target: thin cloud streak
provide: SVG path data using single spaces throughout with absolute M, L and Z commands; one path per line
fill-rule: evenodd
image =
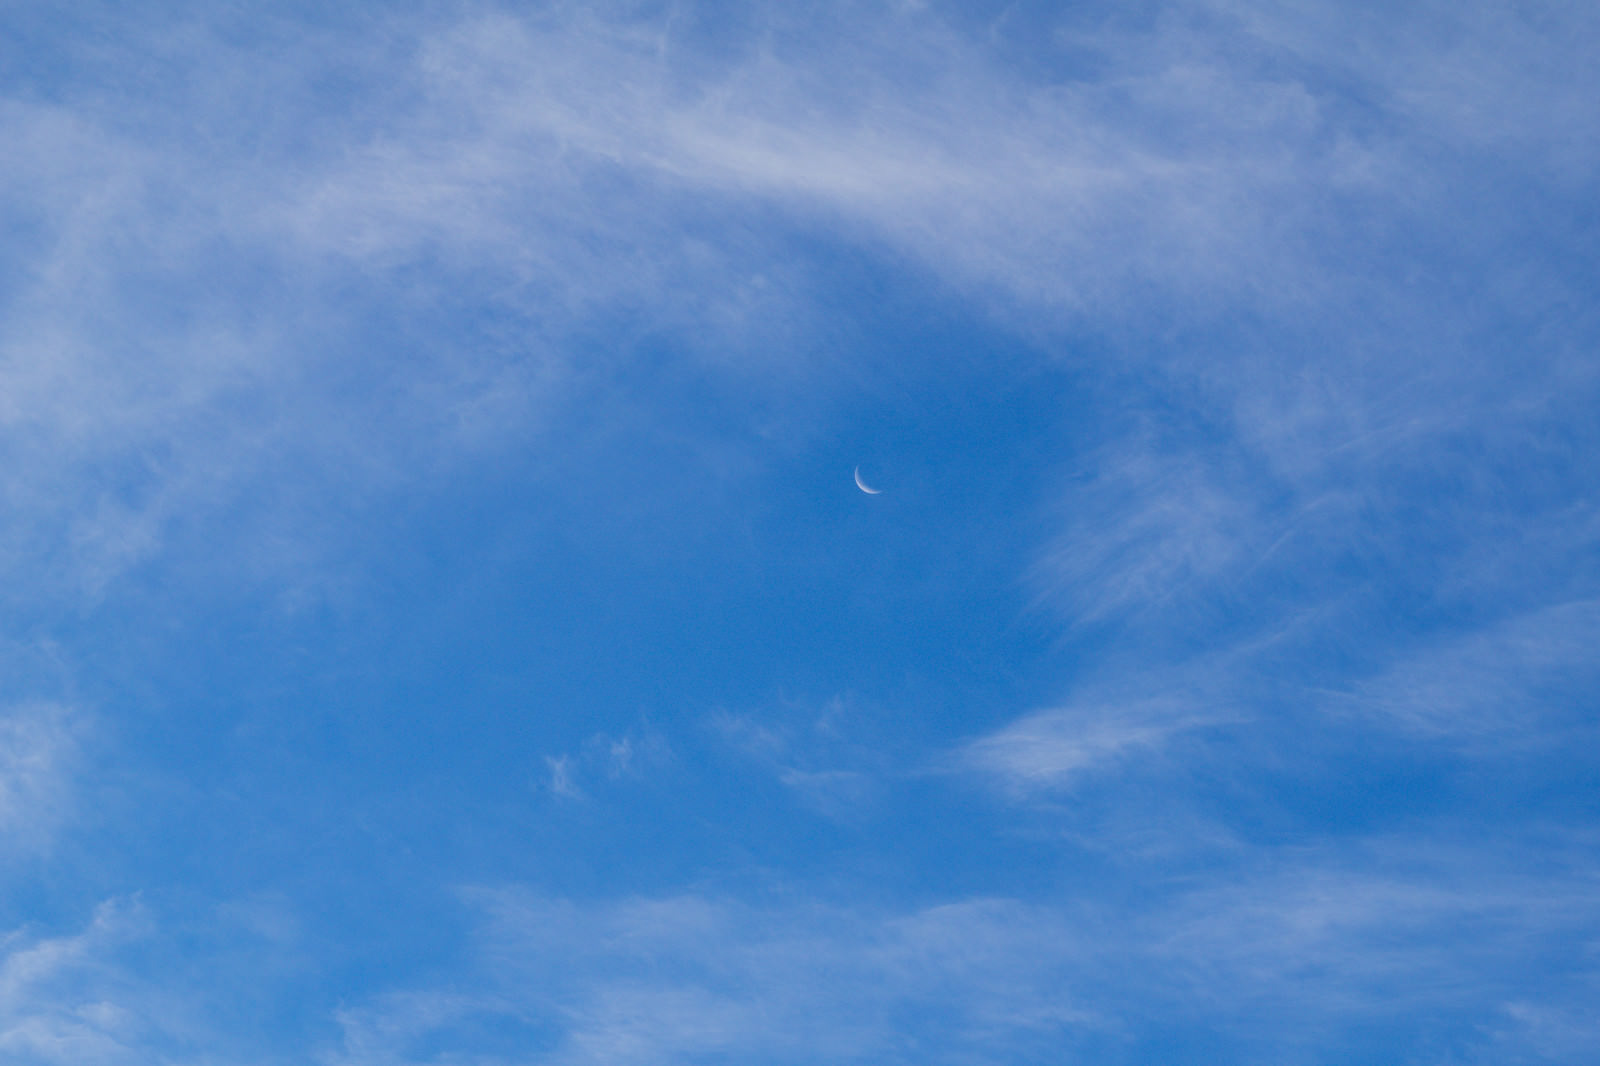
M 775 1061 L 964 1061 L 979 1049 L 1034 1045 L 1082 1017 L 1049 978 L 1072 935 L 1057 919 L 1035 908 L 1003 900 L 978 900 L 879 918 L 820 906 L 754 908 L 728 900 L 689 896 L 588 906 L 537 898 L 516 890 L 477 890 L 467 896 L 487 913 L 482 942 L 488 987 L 471 998 L 422 996 L 445 1025 L 482 1011 L 502 1013 L 509 1024 L 556 1036 L 544 1059 L 553 1063 L 685 1062 L 711 1055 L 756 1056 Z M 417 992 L 346 1013 L 344 1049 L 325 1060 L 339 1066 L 411 1061 L 427 1032 L 393 1024 Z M 908 1012 L 936 1026 L 939 1046 L 908 1040 L 893 1019 Z
M 1028 89 L 1006 75 L 993 56 L 929 16 L 864 15 L 846 43 L 776 22 L 783 49 L 756 46 L 707 74 L 658 26 L 611 27 L 576 15 L 540 21 L 496 16 L 438 35 L 421 62 L 422 107 L 376 142 L 345 172 L 332 171 L 311 186 L 295 231 L 361 255 L 405 253 L 407 246 L 525 247 L 530 223 L 564 245 L 556 220 L 619 180 L 638 183 L 628 190 L 669 205 L 688 191 L 780 203 L 836 228 L 866 226 L 952 280 L 1081 310 L 1150 281 L 1269 299 L 1265 275 L 1285 276 L 1281 256 L 1293 257 L 1305 278 L 1304 249 L 1280 238 L 1288 212 L 1306 226 L 1304 184 L 1340 180 L 1318 143 L 1326 116 L 1300 85 L 1210 66 L 1197 92 L 1195 67 L 1175 64 L 1161 35 L 1143 43 L 1156 61 L 1113 78 Z M 647 213 L 625 209 L 605 242 L 657 241 Z M 1178 147 L 1149 136 L 1150 127 L 1201 120 L 1207 132 Z M 1200 35 L 1200 55 L 1221 41 Z
M 1171 699 L 1152 698 L 1144 701 L 1099 705 L 1079 701 L 1067 706 L 1029 713 L 995 732 L 967 744 L 957 755 L 958 765 L 991 779 L 1009 794 L 1023 796 L 1069 788 L 1078 781 L 1156 753 L 1183 733 L 1222 723 L 1226 719 Z
M 1360 682 L 1330 701 L 1334 713 L 1355 714 L 1418 736 L 1458 742 L 1492 744 L 1500 751 L 1569 742 L 1574 730 L 1592 732 L 1600 682 L 1600 669 L 1593 652 L 1600 643 L 1600 602 L 1586 601 L 1541 608 L 1474 630 L 1452 634 L 1448 639 L 1402 656 L 1376 676 Z
M 0 1049 L 13 1061 L 52 1066 L 115 1064 L 153 1053 L 165 1042 L 163 1034 L 139 1008 L 141 996 L 129 995 L 129 975 L 119 972 L 110 961 L 125 940 L 140 935 L 145 921 L 137 904 L 114 900 L 98 908 L 87 928 L 75 934 L 51 938 L 10 936 L 0 967 Z
M 39 702 L 13 706 L 0 714 L 0 833 L 16 855 L 46 847 L 62 824 L 71 816 L 77 800 L 77 777 L 82 768 L 82 746 L 89 727 L 83 716 L 60 704 Z
M 1297 855 L 1245 851 L 1224 868 L 1175 880 L 1157 875 L 1129 901 L 970 899 L 896 913 L 792 902 L 755 904 L 705 894 L 585 904 L 536 896 L 515 888 L 471 890 L 466 896 L 485 916 L 471 991 L 407 989 L 344 1012 L 344 1045 L 323 1060 L 341 1066 L 424 1061 L 431 1034 L 470 1024 L 539 1039 L 544 1061 L 569 1064 L 698 1061 L 709 1055 L 757 1056 L 765 1061 L 966 1062 L 1073 1049 L 1119 1048 L 1136 1055 L 1150 1032 L 1192 1029 L 1286 1055 L 1376 1023 L 1390 1040 L 1412 1041 L 1414 1020 L 1497 1015 L 1505 1023 L 1481 1044 L 1521 1052 L 1541 1037 L 1525 1020 L 1544 1008 L 1560 1018 L 1562 987 L 1597 977 L 1592 960 L 1558 946 L 1595 935 L 1594 870 L 1571 866 L 1519 873 L 1502 858 L 1401 838 L 1376 847 L 1309 850 Z M 1554 971 L 1537 989 L 1521 976 L 1533 950 Z

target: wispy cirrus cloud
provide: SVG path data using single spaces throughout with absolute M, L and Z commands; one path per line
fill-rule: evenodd
M 803 805 L 827 817 L 846 820 L 865 811 L 883 796 L 887 778 L 897 775 L 894 753 L 883 743 L 882 722 L 856 699 L 838 696 L 820 702 L 786 699 L 762 710 L 737 714 L 722 710 L 711 716 L 708 723 L 713 735 L 739 758 L 771 775 Z
M 74 934 L 46 938 L 14 932 L 0 951 L 0 1047 L 12 1061 L 43 1066 L 72 1063 L 115 1065 L 160 1052 L 168 1036 L 139 1008 L 157 997 L 144 998 L 134 991 L 132 976 L 117 965 L 115 958 L 124 944 L 145 932 L 146 920 L 138 904 L 114 900 L 99 907 L 87 927 Z
M 254 932 L 241 940 L 239 920 L 164 923 L 138 901 L 108 902 L 82 930 L 56 937 L 16 930 L 0 956 L 0 1048 L 25 1063 L 208 1062 L 233 1051 L 268 1062 L 307 1057 L 339 1066 L 450 1061 L 470 1064 L 692 1062 L 723 1055 L 765 1062 L 871 1061 L 965 1063 L 1064 1053 L 1146 1057 L 1179 1033 L 1247 1056 L 1292 1058 L 1329 1042 L 1424 1050 L 1435 1027 L 1479 1020 L 1459 1049 L 1466 1062 L 1534 1053 L 1569 1062 L 1588 1029 L 1572 994 L 1599 979 L 1591 949 L 1598 931 L 1593 869 L 1505 841 L 1455 848 L 1437 837 L 1306 848 L 1294 853 L 1238 852 L 1220 866 L 1172 876 L 1152 867 L 1126 897 L 1070 893 L 1050 899 L 967 898 L 900 908 L 786 895 L 758 900 L 706 892 L 583 903 L 511 887 L 469 889 L 462 897 L 479 919 L 475 935 L 445 976 L 397 975 L 387 991 L 325 1007 L 340 1036 L 313 1048 L 281 1034 L 253 1048 L 228 1028 L 304 980 L 306 960 L 278 969 Z M 257 977 L 248 1011 L 230 990 L 209 987 L 243 968 Z
M 31 923 L 0 934 L 0 1052 L 8 1061 L 29 1066 L 121 1066 L 128 1063 L 278 1062 L 304 1058 L 304 1050 L 275 1030 L 262 1004 L 292 1002 L 303 988 L 308 976 L 293 915 L 277 900 L 266 897 L 233 900 L 217 905 L 166 907 L 133 893 L 103 900 L 86 915 L 60 928 L 45 930 Z M 245 997 L 234 994 L 246 984 L 251 990 Z
M 153 556 L 184 521 L 292 470 L 341 471 L 346 491 L 411 477 L 457 450 L 523 438 L 572 378 L 611 358 L 574 339 L 601 314 L 683 334 L 699 357 L 763 374 L 797 357 L 832 328 L 808 301 L 817 280 L 785 234 L 819 235 L 912 264 L 973 299 L 1023 307 L 1021 329 L 1117 321 L 1131 296 L 1159 289 L 1169 310 L 1199 293 L 1214 307 L 1283 308 L 1344 324 L 1371 250 L 1342 223 L 1353 211 L 1434 229 L 1461 217 L 1429 198 L 1478 153 L 1535 138 L 1554 152 L 1562 125 L 1505 86 L 1533 71 L 1580 117 L 1584 66 L 1566 41 L 1583 39 L 1584 17 L 1551 7 L 1541 20 L 1474 10 L 1444 17 L 1452 32 L 1443 46 L 1372 14 L 1336 20 L 1282 4 L 1177 4 L 1162 19 L 1065 19 L 1046 28 L 1061 49 L 1045 77 L 1020 76 L 1005 19 L 979 32 L 937 6 L 824 9 L 804 18 L 763 8 L 715 39 L 624 5 L 599 13 L 561 4 L 536 15 L 497 12 L 308 30 L 295 48 L 249 52 L 201 24 L 183 24 L 181 55 L 148 26 L 95 62 L 133 64 L 148 51 L 194 75 L 156 83 L 163 107 L 120 113 L 99 80 L 66 78 L 49 104 L 14 100 L 0 118 L 19 151 L 7 163 L 24 240 L 0 346 L 12 446 L 36 462 L 12 464 L 8 494 L 32 519 L 7 551 L 74 571 L 91 590 Z M 1103 606 L 1228 553 L 1230 516 L 1256 506 L 1194 485 L 1164 504 L 1207 522 L 1210 534 L 1180 549 L 1177 532 L 1108 584 Z M 443 279 L 467 280 L 483 297 L 473 306 L 515 325 L 464 347 L 418 321 Z M 1229 388 L 1223 406 L 1304 391 L 1317 368 L 1296 358 L 1286 379 Z M 1322 376 L 1332 411 L 1369 410 L 1341 354 Z M 1273 440 L 1318 439 L 1315 411 L 1286 426 L 1274 401 Z M 1204 378 L 1210 363 L 1251 364 L 1216 352 L 1156 360 Z M 406 339 L 364 334 L 405 307 Z M 324 97 L 306 87 L 337 67 L 343 90 Z M 1481 55 L 1495 55 L 1480 82 L 1461 75 Z M 1365 109 L 1351 106 L 1350 82 L 1367 88 Z M 1418 129 L 1447 152 L 1424 152 Z M 1537 166 L 1507 180 L 1540 180 Z
M 1538 995 L 1559 1002 L 1568 989 L 1593 977 L 1593 960 L 1583 945 L 1592 942 L 1599 916 L 1588 896 L 1596 874 L 1592 866 L 1558 846 L 1529 849 L 1524 841 L 1478 840 L 1467 846 L 1447 833 L 1429 833 L 1425 838 L 1398 837 L 1310 847 L 1298 852 L 1250 851 L 1244 869 L 1199 879 L 1192 890 L 1137 919 L 1143 951 L 1173 983 L 1172 989 L 1200 1011 L 1208 1000 L 1243 1020 L 1272 1003 L 1280 1020 L 1297 1013 L 1325 1024 L 1342 1016 L 1357 1016 L 1386 1001 L 1403 1016 L 1405 999 L 1426 1011 L 1470 1010 L 1470 1002 L 1509 1011 L 1535 962 L 1530 949 L 1553 964 Z
M 842 821 L 871 801 L 892 809 L 908 776 L 895 755 L 925 743 L 1010 798 L 1004 818 L 1134 776 L 1151 789 L 1108 805 L 1190 818 L 1227 786 L 1241 816 L 1167 866 L 1099 823 L 1090 861 L 1113 853 L 1134 875 L 1080 882 L 1068 855 L 1007 851 L 1015 877 L 945 895 L 925 866 L 915 900 L 742 899 L 694 889 L 625 901 L 563 900 L 512 888 L 468 894 L 483 924 L 463 969 L 430 980 L 396 973 L 391 997 L 351 980 L 327 1062 L 990 1061 L 1127 1047 L 1160 1061 L 1142 1034 L 1176 1025 L 1282 1062 L 1328 1032 L 1371 1032 L 1424 1056 L 1429 1021 L 1490 1018 L 1502 1054 L 1576 1055 L 1590 1027 L 1574 1005 L 1594 984 L 1595 925 L 1591 868 L 1555 865 L 1539 847 L 1476 845 L 1409 865 L 1338 840 L 1385 816 L 1342 781 L 1309 798 L 1295 780 L 1332 759 L 1299 743 L 1332 717 L 1394 747 L 1485 754 L 1533 722 L 1541 742 L 1587 734 L 1596 641 L 1592 565 L 1593 338 L 1594 14 L 1567 3 L 1425 5 L 1407 10 L 1220 1 L 995 15 L 939 4 L 748 6 L 710 33 L 688 4 L 388 13 L 301 30 L 137 16 L 67 57 L 47 88 L 5 102 L 0 324 L 0 579 L 56 608 L 106 595 L 126 573 L 160 561 L 310 587 L 325 543 L 374 537 L 364 500 L 421 496 L 466 456 L 572 451 L 538 436 L 547 420 L 627 420 L 606 404 L 638 353 L 715 368 L 740 419 L 752 394 L 817 404 L 861 379 L 830 371 L 881 358 L 908 378 L 939 371 L 919 355 L 835 343 L 860 307 L 834 305 L 840 259 L 871 258 L 881 281 L 988 318 L 1084 378 L 1080 461 L 1067 466 L 1031 571 L 1032 588 L 1068 620 L 1068 650 L 1040 669 L 1074 673 L 1073 698 L 964 742 L 903 732 L 881 746 L 830 736 L 824 714 L 727 717 L 722 738 L 804 803 Z M 111 906 L 78 936 L 16 932 L 0 973 L 2 1045 L 25 1062 L 180 1060 L 202 1030 L 150 1001 L 227 981 L 170 979 L 168 961 L 120 949 L 182 939 Z M 0 827 L 20 841 L 69 809 L 78 717 L 40 704 L 0 714 Z M 589 723 L 531 755 L 549 793 L 588 796 L 655 759 L 644 734 L 591 734 Z M 338 737 L 371 770 L 406 730 L 366 745 L 359 714 L 331 724 L 307 696 L 284 735 Z M 1032 653 L 1007 644 L 971 674 L 1004 675 Z M 495 867 L 493 830 L 474 827 L 475 862 Z M 888 865 L 903 842 L 889 834 L 859 846 Z M 1186 774 L 1241 768 L 1209 794 Z M 1545 982 L 1508 980 L 1532 951 Z M 1437 824 L 1402 841 L 1409 854 L 1436 843 Z M 661 866 L 702 869 L 680 851 Z
M 830 17 L 796 20 L 768 9 L 715 56 L 693 37 L 655 19 L 601 19 L 563 8 L 541 19 L 492 15 L 450 27 L 419 53 L 417 107 L 401 114 L 345 167 L 319 176 L 302 202 L 300 232 L 358 255 L 392 256 L 425 247 L 519 250 L 525 264 L 563 255 L 570 278 L 591 278 L 596 248 L 634 267 L 619 277 L 646 288 L 666 280 L 651 268 L 663 253 L 677 258 L 651 213 L 619 200 L 604 229 L 576 241 L 560 221 L 570 205 L 621 194 L 671 210 L 673 226 L 704 227 L 685 197 L 715 197 L 741 213 L 774 203 L 828 229 L 870 233 L 951 281 L 1080 311 L 1121 301 L 1126 286 L 1153 283 L 1263 297 L 1283 293 L 1284 257 L 1307 266 L 1299 228 L 1323 224 L 1303 184 L 1377 192 L 1362 178 L 1360 134 L 1304 82 L 1268 71 L 1274 48 L 1264 38 L 1249 39 L 1242 62 L 1232 28 L 1197 17 L 1123 37 L 1100 27 L 1060 28 L 1064 48 L 1085 59 L 1051 82 L 1030 84 L 1008 71 L 1003 33 L 984 39 L 961 33 L 933 10 L 853 9 L 845 35 Z M 537 232 L 547 246 L 522 247 Z
M 570 1063 L 690 1062 L 725 1055 L 766 1062 L 869 1061 L 1006 1061 L 1047 1052 L 1146 1056 L 1176 1034 L 1196 1036 L 1246 1057 L 1298 1057 L 1314 1047 L 1367 1039 L 1392 1050 L 1427 1048 L 1430 1028 L 1470 1017 L 1499 1019 L 1462 1045 L 1463 1053 L 1525 1053 L 1539 1045 L 1538 1016 L 1548 1015 L 1547 1039 L 1559 1041 L 1570 1026 L 1568 992 L 1595 978 L 1594 960 L 1584 948 L 1597 933 L 1593 869 L 1537 858 L 1537 870 L 1520 870 L 1510 855 L 1532 856 L 1520 845 L 1454 848 L 1439 840 L 1398 839 L 1284 852 L 1238 851 L 1220 865 L 1164 876 L 1154 867 L 1126 898 L 970 899 L 900 910 L 787 900 L 752 901 L 704 894 L 583 903 L 504 888 L 466 893 L 482 917 L 472 978 L 439 988 L 409 987 L 342 1012 L 343 1040 L 324 1060 L 341 1066 L 430 1061 L 428 1049 L 444 1038 L 467 1063 L 515 1061 L 514 1047 L 537 1047 L 543 1062 Z
M 1165 454 L 1157 447 L 1125 440 L 1107 446 L 1081 464 L 1088 472 L 1063 492 L 1059 509 L 1061 530 L 1041 554 L 1031 573 L 1032 585 L 1076 628 L 1127 617 L 1185 608 L 1197 594 L 1209 593 L 1217 580 L 1244 568 L 1247 559 L 1258 559 L 1276 524 L 1260 512 L 1266 506 L 1254 488 L 1226 478 L 1195 455 Z
M 1143 700 L 1115 703 L 1074 702 L 1065 706 L 1027 713 L 999 730 L 967 743 L 956 756 L 958 764 L 991 780 L 1006 792 L 1021 797 L 1071 788 L 1077 782 L 1141 758 L 1152 757 L 1186 733 L 1228 720 L 1218 709 L 1207 709 L 1177 698 L 1151 697 Z
M 1571 178 L 1594 167 L 1593 137 L 1569 136 L 1574 130 L 1593 130 L 1600 119 L 1589 101 L 1587 76 L 1571 77 L 1587 44 L 1600 29 L 1592 9 L 1558 3 L 1541 3 L 1518 9 L 1500 5 L 1424 3 L 1413 8 L 1363 12 L 1280 3 L 1276 0 L 1222 0 L 1210 7 L 1235 19 L 1246 32 L 1325 65 L 1324 70 L 1350 73 L 1374 88 L 1375 101 L 1411 124 L 1396 131 L 1404 135 L 1424 127 L 1457 147 L 1507 149 L 1506 161 Z
M 1377 675 L 1358 682 L 1332 700 L 1330 710 L 1345 714 L 1355 713 L 1421 737 L 1492 745 L 1503 751 L 1569 741 L 1574 731 L 1593 728 L 1600 669 L 1592 653 L 1600 639 L 1600 602 L 1580 601 L 1535 609 L 1478 628 L 1452 632 L 1448 637 L 1407 651 Z
M 16 851 L 28 852 L 47 843 L 74 808 L 77 778 L 82 766 L 82 742 L 89 728 L 81 715 L 60 704 L 39 702 L 16 705 L 0 713 L 0 832 Z
M 1051 1034 L 1083 1017 L 1050 976 L 1073 940 L 1072 932 L 1047 912 L 1005 900 L 981 900 L 881 916 L 801 903 L 758 908 L 727 899 L 687 896 L 586 906 L 541 898 L 511 889 L 469 893 L 488 919 L 481 936 L 483 986 L 469 995 L 424 995 L 420 1005 L 412 991 L 344 1013 L 345 1043 L 326 1060 L 338 1064 L 417 1061 L 433 1030 L 496 1015 L 503 1032 L 520 1032 L 551 1063 L 683 1062 L 730 1055 L 769 1061 L 965 1061 L 982 1050 L 1047 1045 Z M 433 1020 L 431 1025 L 402 1024 L 401 1017 Z M 476 1061 L 497 1061 L 493 1052 Z
M 602 732 L 591 735 L 577 750 L 545 757 L 546 779 L 544 786 L 550 794 L 568 799 L 583 799 L 593 787 L 616 783 L 626 779 L 650 775 L 672 762 L 674 757 L 672 747 L 660 730 L 647 723 L 629 729 L 616 736 Z

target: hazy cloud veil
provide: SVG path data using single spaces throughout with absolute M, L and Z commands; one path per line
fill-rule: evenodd
M 1600 1044 L 1600 845 L 1595 828 L 1600 626 L 1600 219 L 1600 9 L 1573 2 L 723 3 L 667 3 L 14 5 L 0 16 L 0 586 L 0 833 L 0 1050 L 15 1063 L 421 1063 L 1587 1062 Z

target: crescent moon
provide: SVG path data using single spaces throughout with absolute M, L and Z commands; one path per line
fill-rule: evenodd
M 882 490 L 875 489 L 868 486 L 863 480 L 860 473 L 859 466 L 856 466 L 854 474 L 854 479 L 857 486 L 862 492 L 871 495 L 881 494 Z

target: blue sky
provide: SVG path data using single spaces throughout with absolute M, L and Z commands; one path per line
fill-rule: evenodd
M 472 1066 L 715 1063 L 1583 1063 L 1600 1047 L 1600 210 L 1600 8 L 1577 2 L 760 3 L 57 4 L 22 1 L 0 14 L 0 677 L 0 1059 L 21 1064 Z

